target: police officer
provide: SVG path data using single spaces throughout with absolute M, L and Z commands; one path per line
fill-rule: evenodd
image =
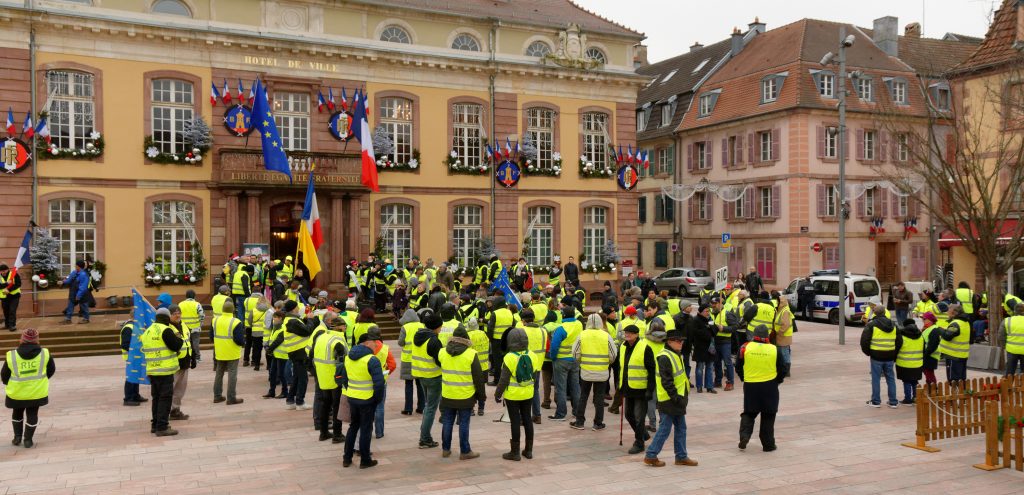
M 761 415 L 759 436 L 764 452 L 776 451 L 774 432 L 774 425 L 779 403 L 779 386 L 783 381 L 786 374 L 786 366 L 777 348 L 769 342 L 770 331 L 766 325 L 760 324 L 753 331 L 752 340 L 744 344 L 738 352 L 736 371 L 743 382 L 744 402 L 741 418 L 739 449 L 745 449 L 753 433 L 753 428 L 757 416 Z
M 151 432 L 157 436 L 169 436 L 178 435 L 177 431 L 169 427 L 169 414 L 172 406 L 173 386 L 174 376 L 179 367 L 178 354 L 184 344 L 170 324 L 170 311 L 166 308 L 161 308 L 156 311 L 154 322 L 147 328 L 142 337 L 142 350 L 146 357 L 147 376 L 151 385 L 152 409 Z
M 38 424 L 38 409 L 48 403 L 49 380 L 55 372 L 55 365 L 49 351 L 39 345 L 39 333 L 33 329 L 26 329 L 22 334 L 19 345 L 16 349 L 7 352 L 0 373 L 0 377 L 6 388 L 6 407 L 12 409 L 12 423 L 14 434 L 12 445 L 17 446 L 23 442 L 25 448 L 31 448 L 34 444 L 33 437 Z

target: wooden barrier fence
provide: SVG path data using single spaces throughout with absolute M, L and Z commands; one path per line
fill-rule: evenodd
M 1013 467 L 1018 471 L 1024 471 L 1024 424 L 1024 408 L 1019 405 L 1005 407 L 1001 416 L 999 412 L 999 406 L 995 401 L 986 402 L 985 455 L 984 463 L 974 465 L 974 467 L 988 471 L 1010 468 L 1013 460 Z
M 1022 375 L 1006 378 L 989 376 L 961 381 L 921 385 L 917 389 L 916 412 L 916 441 L 901 444 L 904 446 L 930 452 L 937 452 L 941 449 L 926 445 L 927 441 L 968 436 L 985 432 L 987 415 L 986 401 L 991 401 L 999 407 L 1003 405 L 1021 406 L 1024 395 L 1021 390 Z

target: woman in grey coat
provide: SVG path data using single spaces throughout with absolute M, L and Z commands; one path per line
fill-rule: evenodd
M 405 402 L 401 415 L 411 415 L 413 402 L 412 396 L 414 387 L 416 391 L 416 413 L 421 414 L 423 409 L 424 391 L 419 382 L 412 377 L 412 338 L 420 327 L 420 319 L 415 310 L 408 308 L 399 320 L 401 326 L 397 344 L 402 348 L 400 370 L 400 378 L 405 381 Z

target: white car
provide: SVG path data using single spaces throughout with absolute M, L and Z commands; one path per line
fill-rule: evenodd
M 847 322 L 859 321 L 865 311 L 867 304 L 871 302 L 882 304 L 880 284 L 875 277 L 868 275 L 847 273 L 845 277 L 846 295 L 844 304 L 840 305 L 839 300 L 839 275 L 837 270 L 825 270 L 814 272 L 808 277 L 793 280 L 783 293 L 791 296 L 790 303 L 796 316 L 804 313 L 797 310 L 799 301 L 798 288 L 802 280 L 810 280 L 814 290 L 814 302 L 811 311 L 813 318 L 827 319 L 831 324 L 838 324 L 841 305 Z

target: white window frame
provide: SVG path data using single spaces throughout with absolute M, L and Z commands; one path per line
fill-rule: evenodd
M 602 206 L 592 206 L 584 209 L 583 238 L 583 253 L 592 264 L 600 264 L 604 248 L 607 240 L 609 208 Z
M 409 32 L 404 28 L 396 24 L 392 24 L 385 27 L 381 32 L 379 39 L 380 41 L 404 44 L 412 44 L 412 38 Z
M 778 97 L 778 86 L 776 76 L 770 76 L 762 80 L 762 103 L 767 103 L 776 101 Z
M 745 218 L 746 214 L 745 207 L 745 195 L 740 195 L 738 199 L 733 202 L 733 217 L 739 219 Z
M 95 78 L 91 73 L 56 70 L 47 72 L 47 89 L 50 99 L 48 124 L 54 146 L 61 148 L 83 149 L 94 129 L 95 115 Z
M 824 158 L 833 159 L 837 159 L 839 151 L 839 137 L 838 132 L 832 132 L 827 128 L 825 129 L 824 144 L 824 148 L 823 152 Z
M 668 148 L 661 148 L 657 150 L 657 163 L 656 174 L 668 174 L 669 166 L 669 157 Z
M 831 184 L 827 184 L 825 187 L 825 209 L 824 213 L 826 217 L 833 217 L 837 216 L 838 192 L 837 187 Z
M 474 35 L 466 33 L 461 33 L 456 35 L 452 42 L 451 48 L 457 50 L 475 52 L 481 51 L 481 44 Z
M 867 77 L 862 77 L 857 79 L 856 88 L 859 99 L 866 101 L 873 101 L 873 82 L 871 78 Z
M 413 158 L 414 108 L 412 100 L 398 96 L 381 97 L 379 112 L 379 123 L 386 131 L 394 143 L 394 150 L 391 158 L 398 163 L 408 163 Z
M 553 155 L 554 151 L 554 132 L 556 120 L 555 111 L 551 109 L 542 107 L 532 107 L 527 110 L 527 132 L 530 136 L 533 143 L 537 150 L 537 156 L 534 165 L 540 169 L 545 170 L 551 169 L 554 165 Z
M 710 141 L 698 141 L 694 143 L 694 154 L 695 152 L 694 163 L 695 169 L 704 170 L 710 168 L 707 158 L 707 150 L 710 145 Z
M 878 138 L 876 130 L 865 130 L 863 133 L 863 156 L 865 161 L 873 161 L 877 159 L 876 155 L 875 144 Z
M 281 140 L 281 147 L 288 151 L 310 151 L 310 99 L 308 94 L 293 92 L 276 92 L 273 97 L 274 115 L 275 120 Z
M 587 161 L 593 163 L 596 170 L 602 170 L 607 165 L 607 145 L 605 134 L 609 118 L 608 114 L 601 112 L 587 112 L 582 115 L 583 123 L 583 135 L 584 155 Z
M 865 209 L 864 207 L 865 216 L 869 218 L 876 216 L 875 205 L 875 200 L 877 192 L 877 188 L 873 188 L 871 189 L 866 189 L 864 193 L 864 199 Z
M 708 116 L 713 110 L 713 100 L 714 96 L 711 94 L 706 94 L 699 97 L 699 109 L 698 116 L 703 117 Z
M 482 159 L 481 154 L 483 111 L 482 105 L 474 103 L 453 103 L 452 108 L 452 122 L 453 148 L 464 165 L 475 167 L 479 167 Z
M 184 124 L 194 119 L 194 87 L 192 83 L 178 79 L 152 79 L 151 126 L 153 141 L 156 147 L 163 153 L 181 153 L 185 151 L 184 134 Z
M 704 221 L 708 220 L 707 192 L 702 191 L 696 193 L 693 197 L 694 204 L 696 207 L 696 220 Z M 672 200 L 669 197 L 668 200 Z
M 771 131 L 763 131 L 758 133 L 760 158 L 760 162 L 769 162 L 775 159 L 772 155 L 773 147 L 773 137 Z
M 771 186 L 758 187 L 759 206 L 762 219 L 763 218 L 770 218 L 774 216 L 774 212 L 772 210 L 772 199 L 773 190 Z
M 607 56 L 603 50 L 597 47 L 591 46 L 586 49 L 584 53 L 584 58 L 588 60 L 593 60 L 598 62 L 602 64 L 607 64 L 608 62 Z
M 463 267 L 474 266 L 479 258 L 482 230 L 483 208 L 478 205 L 456 205 L 453 210 L 453 217 L 452 221 L 453 227 L 453 255 L 458 266 Z
M 892 89 L 893 93 L 892 95 L 894 103 L 899 104 L 907 104 L 907 85 L 906 81 L 899 79 L 894 79 L 892 82 Z
M 901 133 L 896 135 L 897 146 L 897 150 L 896 157 L 897 161 L 901 162 L 905 162 L 909 160 L 909 135 L 905 133 Z
M 551 266 L 553 258 L 554 214 L 554 208 L 550 206 L 537 206 L 528 208 L 526 221 L 528 226 L 533 220 L 539 216 L 538 222 L 534 224 L 533 229 L 527 233 L 529 238 L 527 260 L 531 266 Z
M 835 75 L 829 72 L 821 72 L 819 75 L 818 91 L 821 96 L 827 98 L 835 98 Z
M 551 45 L 544 41 L 537 40 L 530 43 L 527 47 L 524 53 L 527 56 L 542 58 L 552 53 Z
M 191 202 L 178 200 L 155 201 L 149 213 L 152 217 L 152 229 L 150 233 L 152 241 L 152 257 L 155 264 L 157 273 L 168 274 L 180 274 L 194 269 L 192 244 L 194 240 L 195 204 Z
M 82 259 L 96 260 L 96 240 L 97 230 L 95 201 L 73 198 L 50 199 L 48 205 L 49 233 L 59 241 L 60 248 L 57 255 L 60 262 L 62 276 L 66 275 L 74 269 L 76 261 Z
M 383 229 L 380 234 L 384 241 L 384 249 L 391 257 L 393 266 L 400 267 L 407 266 L 412 256 L 414 238 L 413 225 L 414 214 L 413 206 L 400 203 L 390 203 L 380 206 L 380 224 Z M 395 220 L 388 224 L 388 220 L 393 216 Z M 389 225 L 385 230 L 383 225 Z
M 636 112 L 636 129 L 639 133 L 645 130 L 647 126 L 647 118 L 649 114 L 645 109 L 641 109 Z
M 674 114 L 675 104 L 674 102 L 672 103 L 666 103 L 662 105 L 661 120 L 661 127 L 669 126 L 672 122 Z
M 903 196 L 897 195 L 897 212 L 893 212 L 899 217 L 904 217 L 908 216 L 909 210 L 909 196 Z

